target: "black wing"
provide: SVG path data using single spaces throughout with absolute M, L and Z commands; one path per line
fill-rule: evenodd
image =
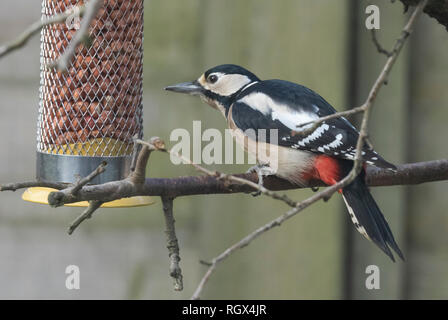
M 243 130 L 252 129 L 256 131 L 260 129 L 267 129 L 265 141 L 271 143 L 275 143 L 281 146 L 317 153 L 325 154 L 344 159 L 354 160 L 359 133 L 354 126 L 343 117 L 328 120 L 320 124 L 312 131 L 304 135 L 296 133 L 301 130 L 296 126 L 311 121 L 321 117 L 336 113 L 335 109 L 319 95 L 310 89 L 290 82 L 279 80 L 266 80 L 258 83 L 243 91 L 232 106 L 232 119 L 237 127 Z M 395 169 L 394 165 L 386 161 L 366 144 L 363 149 L 363 159 L 368 163 L 382 168 Z M 277 139 L 272 138 L 268 129 L 277 129 Z M 304 130 L 310 126 L 303 126 Z

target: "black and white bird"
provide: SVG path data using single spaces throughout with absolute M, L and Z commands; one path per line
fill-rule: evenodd
M 310 89 L 298 84 L 281 80 L 261 80 L 251 72 L 237 65 L 226 64 L 209 69 L 196 80 L 166 87 L 166 90 L 198 96 L 209 105 L 218 110 L 226 117 L 228 125 L 237 142 L 243 145 L 246 151 L 255 155 L 264 168 L 263 174 L 273 174 L 299 185 L 306 186 L 310 180 L 320 180 L 329 185 L 333 185 L 346 176 L 353 166 L 359 133 L 353 125 L 343 117 L 334 118 L 323 122 L 305 135 L 296 134 L 300 125 L 308 123 L 302 129 L 313 128 L 308 124 L 321 117 L 333 114 L 337 111 L 322 97 Z M 365 172 L 364 168 L 357 178 L 350 184 L 341 190 L 342 196 L 349 212 L 352 221 L 359 232 L 374 243 L 395 262 L 391 248 L 404 260 L 403 256 L 384 217 L 365 184 Z M 365 145 L 362 152 L 364 163 L 395 171 L 395 166 L 382 158 L 376 151 Z M 260 148 L 268 148 L 271 144 L 276 146 L 278 163 L 273 167 L 268 159 L 263 158 Z M 275 140 L 271 134 L 266 134 L 263 141 L 251 135 L 245 134 L 250 130 L 256 131 L 276 130 Z

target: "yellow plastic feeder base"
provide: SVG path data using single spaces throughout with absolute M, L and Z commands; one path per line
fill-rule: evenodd
M 147 206 L 156 203 L 151 197 L 147 196 L 135 196 L 137 197 L 125 198 L 105 203 L 100 208 L 125 208 Z M 24 200 L 30 202 L 42 204 L 48 204 L 48 196 L 51 192 L 58 191 L 58 190 L 50 188 L 38 187 L 29 188 L 23 193 L 22 198 Z M 70 207 L 88 207 L 88 202 L 86 201 L 74 203 L 64 205 Z

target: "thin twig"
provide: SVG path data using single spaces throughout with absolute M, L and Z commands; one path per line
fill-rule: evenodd
M 94 20 L 103 4 L 103 0 L 90 0 L 86 5 L 85 14 L 79 29 L 70 43 L 68 47 L 64 52 L 59 58 L 48 65 L 51 68 L 55 68 L 59 71 L 66 71 L 68 68 L 75 54 L 77 48 L 83 43 L 85 43 L 89 36 L 89 29 L 92 22 Z
M 140 185 L 144 184 L 146 175 L 146 168 L 151 152 L 155 150 L 151 140 L 149 144 L 143 146 L 140 151 L 136 157 L 135 164 L 134 168 L 130 174 L 128 179 L 135 184 Z M 136 143 L 134 145 L 134 150 L 139 149 L 136 147 L 141 145 Z
M 367 99 L 364 105 L 366 109 L 361 123 L 360 134 L 358 139 L 354 166 L 351 172 L 360 172 L 362 165 L 361 156 L 364 140 L 368 135 L 368 122 L 371 109 L 379 91 L 384 84 L 407 38 L 408 38 L 412 31 L 413 26 L 418 16 L 422 13 L 423 9 L 426 5 L 428 0 L 422 0 L 418 5 L 412 14 L 409 20 L 403 29 L 400 36 L 395 43 L 392 51 L 392 55 L 388 57 L 385 65 L 370 91 Z
M 347 176 L 337 184 L 331 186 L 299 203 L 297 203 L 295 207 L 279 217 L 257 229 L 227 249 L 211 261 L 211 263 L 202 263 L 205 264 L 210 264 L 209 268 L 201 280 L 197 288 L 191 298 L 193 300 L 199 299 L 205 285 L 215 270 L 218 264 L 228 257 L 234 252 L 247 246 L 259 236 L 273 228 L 281 225 L 282 223 L 296 215 L 312 204 L 322 199 L 328 198 L 342 186 L 349 182 L 350 177 Z
M 44 27 L 46 26 L 64 22 L 71 16 L 74 14 L 76 9 L 80 16 L 84 15 L 86 9 L 85 5 L 77 7 L 73 7 L 67 10 L 63 13 L 55 15 L 46 19 L 37 21 L 31 25 L 20 35 L 15 39 L 4 45 L 0 47 L 0 58 L 1 58 L 14 51 L 22 47 L 36 34 Z
M 89 183 L 99 175 L 105 172 L 107 166 L 107 162 L 103 161 L 94 171 L 87 176 L 83 178 L 82 178 L 72 187 L 71 192 L 75 196 L 79 191 L 83 187 Z
M 83 221 L 84 221 L 91 218 L 93 214 L 97 209 L 101 207 L 101 205 L 105 202 L 98 200 L 91 200 L 93 201 L 89 201 L 89 205 L 83 213 L 72 222 L 67 231 L 69 235 L 71 235 Z
M 0 192 L 8 191 L 12 191 L 14 192 L 20 189 L 30 188 L 35 187 L 43 187 L 55 189 L 59 190 L 63 190 L 69 186 L 69 184 L 65 183 L 57 183 L 41 181 L 34 181 L 30 182 L 26 182 L 12 183 L 0 185 Z
M 387 51 L 389 50 L 384 49 L 377 38 L 376 33 L 376 29 L 372 28 L 374 29 L 371 29 L 371 33 L 372 41 L 374 44 L 378 52 L 387 56 L 388 57 L 389 57 L 394 53 L 392 52 Z
M 81 179 L 71 187 L 66 189 L 66 198 L 72 200 L 76 199 L 80 190 L 98 176 L 106 170 L 107 163 L 104 161 L 91 173 L 86 177 Z M 48 196 L 48 203 L 53 207 L 57 207 L 62 206 L 66 203 L 59 200 L 60 193 L 55 192 L 51 192 Z
M 135 170 L 137 163 L 138 157 L 139 157 L 142 146 L 140 144 L 134 143 L 132 155 L 131 162 L 130 170 L 131 172 L 135 171 Z
M 301 130 L 292 131 L 292 135 L 299 135 L 304 136 L 315 130 L 319 125 L 320 124 L 326 121 L 333 119 L 356 114 L 361 113 L 365 111 L 366 107 L 365 105 L 361 105 L 361 106 L 348 110 L 335 113 L 327 116 L 321 117 L 312 121 L 307 122 L 297 125 L 297 128 L 302 128 L 306 126 L 309 126 L 308 128 L 305 128 Z
M 174 281 L 174 290 L 179 291 L 183 291 L 183 278 L 181 269 L 179 265 L 180 260 L 179 247 L 177 238 L 175 230 L 175 221 L 173 213 L 173 198 L 165 197 L 161 197 L 162 199 L 164 215 L 165 218 L 167 246 L 169 252 L 170 264 L 170 269 L 169 267 L 170 275 Z
M 167 149 L 163 140 L 157 137 L 150 138 L 150 142 L 145 141 L 138 139 L 135 140 L 135 143 L 141 144 L 153 149 L 154 150 L 161 151 L 166 153 L 171 154 L 177 157 L 185 163 L 186 163 L 192 166 L 197 170 L 207 175 L 216 176 L 218 176 L 218 173 L 214 171 L 211 171 L 199 165 L 194 163 L 189 159 L 169 149 Z
M 424 0 L 425 4 L 420 3 L 420 4 L 413 13 L 407 24 L 403 29 L 401 36 L 397 40 L 392 51 L 388 51 L 381 47 L 376 37 L 375 29 L 372 29 L 372 39 L 379 52 L 385 54 L 389 58 L 386 63 L 386 65 L 383 70 L 385 73 L 383 77 L 382 73 L 379 78 L 381 78 L 381 83 L 377 81 L 371 91 L 377 92 L 379 90 L 378 83 L 381 87 L 387 80 L 387 76 L 407 37 L 410 35 L 411 29 L 414 23 L 416 16 L 420 14 L 421 10 L 417 10 L 420 6 L 425 7 L 427 0 Z M 366 111 L 366 109 L 370 108 L 369 104 L 371 104 L 371 96 L 369 93 L 369 97 L 366 103 L 358 107 L 348 110 L 339 112 L 297 125 L 297 128 L 309 127 L 302 130 L 293 131 L 292 135 L 306 135 L 313 131 L 322 123 L 329 120 L 346 116 L 352 115 Z

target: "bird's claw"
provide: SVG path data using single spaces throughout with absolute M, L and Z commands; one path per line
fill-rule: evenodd
M 257 165 L 252 167 L 246 172 L 249 173 L 256 172 L 258 177 L 258 184 L 261 188 L 263 185 L 263 177 L 266 176 L 271 175 L 273 174 L 272 170 L 268 165 L 264 164 L 259 164 Z M 254 197 L 260 196 L 262 192 L 259 190 L 250 194 L 253 196 Z

